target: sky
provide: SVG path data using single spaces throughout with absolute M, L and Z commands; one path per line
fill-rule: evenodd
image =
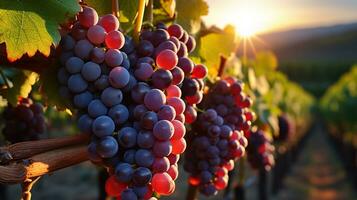
M 259 33 L 268 32 L 278 30 L 285 30 L 295 28 L 333 25 L 342 23 L 357 22 L 357 0 L 207 0 L 209 7 L 209 15 L 204 17 L 205 22 L 210 25 L 214 24 L 220 27 L 223 27 L 227 24 L 232 24 L 236 26 L 236 30 L 243 26 L 243 29 L 253 29 L 252 31 Z

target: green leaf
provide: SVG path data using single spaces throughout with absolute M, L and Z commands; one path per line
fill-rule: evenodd
M 132 26 L 137 15 L 137 12 L 139 0 L 118 0 L 119 2 L 119 19 L 121 28 L 125 29 L 125 30 L 131 27 Z M 97 11 L 99 16 L 101 16 L 112 13 L 112 1 L 108 0 L 86 0 L 85 2 L 88 6 L 92 7 Z
M 13 87 L 6 89 L 1 91 L 1 95 L 5 98 L 7 99 L 7 101 L 13 105 L 16 105 L 18 100 L 20 97 L 27 98 L 30 93 L 32 89 L 32 85 L 33 85 L 37 82 L 38 78 L 39 77 L 37 73 L 28 71 L 19 71 L 18 73 L 13 76 L 11 80 L 13 84 Z
M 131 27 L 134 23 L 137 16 L 137 12 L 139 1 L 140 0 L 119 0 L 120 15 L 119 19 L 121 23 L 121 27 L 125 30 Z
M 97 11 L 98 15 L 101 16 L 112 13 L 112 1 L 110 0 L 85 0 L 85 3 L 89 6 L 93 8 Z M 120 8 L 121 10 L 121 7 Z
M 170 17 L 173 17 L 175 13 L 176 4 L 176 0 L 160 0 L 161 5 L 163 9 L 167 12 Z
M 209 8 L 207 3 L 203 0 L 179 0 L 176 2 L 177 18 L 177 23 L 178 23 L 185 28 L 184 29 L 191 33 L 196 33 L 200 28 L 201 21 L 201 17 L 207 15 L 208 13 Z
M 226 57 L 229 57 L 234 50 L 235 48 L 235 37 L 234 28 L 231 26 L 227 26 L 222 33 L 211 33 L 201 37 L 200 42 L 199 55 L 202 57 L 206 64 L 208 68 L 209 74 L 208 73 L 209 78 L 213 78 L 213 77 L 217 76 L 219 65 L 220 59 L 220 55 L 222 55 Z
M 0 43 L 5 43 L 6 45 L 7 56 L 9 61 L 14 61 L 21 58 L 25 54 L 31 57 L 38 51 L 46 56 L 50 54 L 51 45 L 57 45 L 60 40 L 60 34 L 58 30 L 60 24 L 65 23 L 70 18 L 74 16 L 81 9 L 77 1 L 78 0 L 48 0 L 44 1 L 32 0 L 2 0 L 0 3 Z

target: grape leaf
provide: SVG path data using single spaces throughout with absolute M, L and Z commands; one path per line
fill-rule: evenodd
M 6 43 L 7 59 L 12 62 L 20 58 L 26 53 L 30 58 L 38 51 L 47 56 L 50 54 L 51 45 L 57 45 L 60 40 L 60 34 L 58 30 L 59 25 L 66 22 L 70 18 L 74 16 L 81 9 L 77 1 L 78 0 L 48 0 L 44 1 L 30 0 L 19 0 L 15 1 L 6 0 L 4 1 L 0 1 L 0 43 Z
M 13 87 L 6 89 L 2 90 L 1 93 L 2 96 L 7 99 L 7 101 L 13 105 L 16 105 L 19 98 L 20 97 L 27 98 L 32 89 L 32 85 L 33 85 L 37 82 L 38 78 L 39 77 L 37 73 L 23 70 L 24 71 L 20 71 L 10 78 L 13 84 Z
M 86 4 L 91 7 L 94 8 L 97 12 L 99 16 L 102 16 L 107 14 L 111 14 L 112 12 L 112 1 L 106 0 L 85 0 L 85 4 Z
M 208 14 L 208 12 L 209 8 L 207 4 L 204 0 L 179 0 L 176 2 L 177 18 L 177 23 L 178 23 L 185 28 L 184 29 L 190 32 L 191 33 L 196 33 L 200 28 L 201 20 L 201 16 L 204 16 Z
M 165 11 L 166 12 L 167 12 L 170 17 L 173 17 L 175 13 L 176 3 L 176 1 L 174 0 L 160 0 L 161 5 L 162 7 Z
M 234 50 L 235 48 L 235 36 L 234 29 L 232 26 L 228 26 L 226 27 L 225 27 L 224 31 L 220 33 L 211 33 L 204 36 L 200 38 L 200 42 L 199 55 L 202 57 L 206 64 L 208 68 L 209 73 L 208 76 L 210 78 L 217 76 L 219 65 L 220 59 L 220 55 L 222 55 L 226 57 L 229 57 Z

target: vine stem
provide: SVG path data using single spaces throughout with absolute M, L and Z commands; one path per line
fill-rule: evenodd
M 31 195 L 32 197 L 31 190 L 34 185 L 40 178 L 40 176 L 37 177 L 32 178 L 34 179 L 29 179 L 25 180 L 22 184 L 22 200 L 31 200 Z
M 138 11 L 137 17 L 136 20 L 134 27 L 133 38 L 134 36 L 134 40 L 137 44 L 139 41 L 139 37 L 143 21 L 143 18 L 145 10 L 145 4 L 146 0 L 139 0 Z
M 119 20 L 119 2 L 118 1 L 120 0 L 112 0 L 112 14 L 118 18 Z
M 222 76 L 224 72 L 225 67 L 227 60 L 227 58 L 225 56 L 221 55 L 220 56 L 220 60 L 218 72 L 217 76 L 221 78 L 222 78 Z
M 147 21 L 151 23 L 152 25 L 153 21 L 153 0 L 149 0 L 146 11 Z

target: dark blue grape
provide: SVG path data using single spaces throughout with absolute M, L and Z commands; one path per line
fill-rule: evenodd
M 150 181 L 152 177 L 152 173 L 151 172 L 148 168 L 144 167 L 139 167 L 134 171 L 133 178 L 133 184 L 136 186 L 143 186 L 147 185 Z
M 103 158 L 109 158 L 115 155 L 118 151 L 118 144 L 116 140 L 113 137 L 109 136 L 104 136 L 106 137 L 102 137 L 97 144 L 96 149 L 97 153 Z
M 121 163 L 117 165 L 115 169 L 115 176 L 118 181 L 125 183 L 129 183 L 132 179 L 134 171 L 134 170 L 130 164 L 126 163 Z
M 103 104 L 101 100 L 97 99 L 95 99 L 90 102 L 88 106 L 88 112 L 89 116 L 93 117 L 94 118 L 104 115 L 106 115 L 108 111 L 107 107 Z
M 135 156 L 135 160 L 137 165 L 143 167 L 150 167 L 154 161 L 154 157 L 151 151 L 143 149 L 139 149 L 136 153 Z
M 101 116 L 97 118 L 93 121 L 92 128 L 92 130 L 95 135 L 99 137 L 109 136 L 113 133 L 115 129 L 115 125 L 113 121 L 110 117 L 106 116 Z
M 121 147 L 128 148 L 134 147 L 136 145 L 137 137 L 137 131 L 133 128 L 129 127 L 125 127 L 120 130 L 118 134 L 118 141 Z

